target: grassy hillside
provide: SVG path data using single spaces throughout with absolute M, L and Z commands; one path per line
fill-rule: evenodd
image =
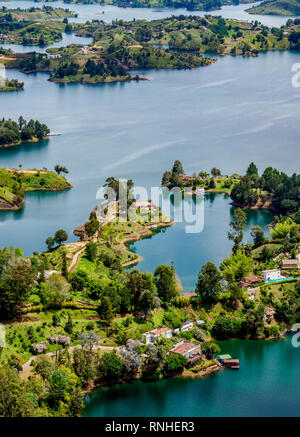
M 264 2 L 260 5 L 247 10 L 249 14 L 272 15 L 279 15 L 283 16 L 294 15 L 300 15 L 300 0 L 275 0 L 273 1 Z
M 70 183 L 63 177 L 51 171 L 43 170 L 17 170 L 4 168 L 0 168 L 0 209 L 18 209 L 22 206 L 24 195 L 26 191 L 35 191 L 39 190 L 58 191 L 64 190 L 72 187 Z

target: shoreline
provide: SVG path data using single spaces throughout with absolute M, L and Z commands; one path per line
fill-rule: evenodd
M 6 144 L 0 145 L 0 148 L 4 148 L 13 147 L 19 145 L 23 144 L 21 143 L 26 143 L 30 142 L 37 143 L 41 142 L 50 138 L 51 134 L 50 134 L 45 137 L 41 138 L 43 139 L 39 139 L 36 137 L 31 138 L 33 139 L 25 140 L 21 140 L 17 142 Z
M 149 224 L 151 225 L 146 226 L 146 230 L 134 236 L 125 237 L 121 240 L 120 244 L 122 248 L 129 252 L 133 254 L 135 254 L 127 245 L 129 243 L 141 240 L 148 237 L 155 235 L 155 232 L 152 231 L 150 227 L 154 225 L 153 224 Z M 139 262 L 143 260 L 143 257 L 138 254 L 137 254 L 137 258 L 133 260 L 126 262 L 122 264 L 122 267 L 128 267 L 132 265 L 138 264 Z M 161 222 L 157 223 L 157 227 L 156 224 L 154 229 L 159 229 L 172 226 L 176 223 L 172 221 L 168 222 Z

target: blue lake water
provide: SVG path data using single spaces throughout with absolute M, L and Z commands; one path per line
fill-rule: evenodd
M 256 58 L 229 57 L 219 58 L 217 64 L 189 71 L 141 71 L 150 81 L 98 85 L 56 84 L 47 81 L 48 75 L 43 73 L 27 75 L 9 69 L 6 75 L 26 82 L 23 92 L 2 93 L 0 101 L 1 116 L 16 118 L 21 114 L 26 118 L 37 118 L 47 123 L 53 132 L 61 134 L 39 144 L 29 143 L 0 150 L 0 165 L 8 167 L 39 168 L 46 166 L 51 169 L 58 163 L 67 166 L 74 189 L 59 193 L 31 193 L 26 195 L 27 203 L 20 212 L 0 212 L 0 246 L 13 245 L 22 247 L 26 255 L 45 248 L 44 240 L 59 228 L 65 228 L 73 241 L 72 229 L 85 221 L 96 202 L 96 192 L 107 177 L 130 178 L 147 189 L 159 185 L 162 173 L 177 159 L 181 159 L 187 174 L 217 166 L 225 173 L 244 172 L 250 161 L 255 161 L 260 170 L 271 165 L 289 173 L 299 172 L 300 90 L 291 86 L 292 65 L 299 62 L 300 54 L 289 52 L 268 52 Z M 87 398 L 85 416 L 299 416 L 300 391 L 299 380 L 299 350 L 292 347 L 288 338 L 281 341 L 232 341 L 221 343 L 222 351 L 242 360 L 239 372 L 225 370 L 204 379 L 175 379 L 145 384 L 137 382 L 97 390 Z M 173 261 L 185 291 L 193 289 L 200 266 L 210 260 L 217 264 L 230 253 L 231 244 L 225 237 L 232 212 L 227 196 L 207 194 L 204 199 L 204 230 L 198 234 L 186 234 L 185 223 L 178 223 L 151 238 L 134 243 L 131 247 L 144 257 L 139 269 L 153 270 L 159 264 Z M 78 22 L 98 18 L 109 22 L 116 18 L 128 20 L 134 18 L 154 19 L 187 12 L 183 10 L 126 9 L 95 5 L 68 5 L 56 1 L 52 6 L 66 7 L 79 13 Z M 214 14 L 234 18 L 260 21 L 269 26 L 281 26 L 288 17 L 250 16 L 244 11 L 249 5 L 223 8 Z M 249 211 L 245 240 L 250 241 L 249 228 L 258 223 L 266 230 L 273 216 L 267 211 Z M 32 2 L 13 1 L 1 4 L 10 7 L 32 7 Z M 75 42 L 74 36 L 67 35 L 61 44 Z M 76 42 L 88 43 L 79 37 Z M 203 11 L 191 15 L 205 15 Z
M 277 417 L 285 416 L 300 417 L 300 351 L 292 346 L 290 336 L 283 340 L 267 341 L 235 340 L 220 342 L 223 353 L 229 353 L 232 357 L 240 358 L 240 370 L 223 369 L 219 373 L 200 378 L 176 378 L 162 380 L 158 382 L 144 383 L 140 381 L 98 389 L 86 398 L 84 415 L 90 417 L 149 417 L 153 416 L 164 417 Z
M 79 14 L 77 18 L 69 18 L 69 22 L 81 22 L 90 21 L 94 19 L 102 20 L 108 23 L 116 19 L 130 20 L 135 19 L 145 19 L 150 20 L 159 19 L 175 15 L 184 15 L 203 16 L 208 14 L 249 21 L 253 21 L 257 20 L 266 25 L 271 27 L 275 26 L 279 27 L 285 23 L 289 17 L 266 15 L 265 16 L 248 14 L 245 10 L 259 3 L 245 4 L 241 4 L 237 6 L 223 6 L 222 9 L 208 12 L 204 11 L 189 11 L 179 8 L 158 8 L 154 9 L 150 8 L 121 8 L 109 5 L 104 6 L 97 4 L 91 4 L 87 5 L 81 4 L 67 4 L 60 1 L 56 1 L 49 4 L 53 7 L 59 7 L 66 8 Z M 1 2 L 1 5 L 11 8 L 20 8 L 25 9 L 33 6 L 33 2 L 26 0 L 13 0 L 8 2 Z M 42 7 L 42 4 L 35 4 L 36 7 Z
M 181 159 L 187 174 L 217 166 L 224 174 L 243 173 L 250 161 L 255 161 L 261 170 L 270 165 L 291 173 L 298 170 L 299 154 L 298 141 L 300 130 L 300 91 L 291 85 L 291 66 L 299 60 L 299 54 L 290 52 L 270 52 L 262 54 L 256 58 L 222 57 L 213 65 L 192 70 L 181 70 L 143 71 L 149 81 L 91 85 L 50 83 L 46 72 L 28 75 L 8 69 L 7 77 L 15 77 L 25 82 L 25 91 L 1 94 L 1 115 L 15 119 L 21 114 L 27 119 L 37 118 L 47 123 L 53 133 L 61 134 L 39 144 L 25 144 L 0 150 L 0 165 L 9 167 L 38 168 L 45 166 L 50 169 L 59 163 L 67 166 L 74 189 L 59 193 L 32 193 L 26 195 L 27 203 L 21 212 L 0 212 L 0 245 L 19 245 L 28 254 L 35 250 L 45 250 L 44 240 L 62 226 L 70 235 L 77 225 L 85 222 L 90 211 L 96 204 L 96 193 L 107 177 L 113 175 L 118 178 L 132 178 L 136 184 L 148 188 L 159 185 L 162 173 L 171 166 L 175 159 Z M 218 200 L 206 205 L 222 209 L 222 201 L 225 206 L 222 219 L 229 218 L 228 200 Z M 216 251 L 218 259 L 228 252 L 229 247 L 224 233 L 222 245 L 219 239 Z M 218 227 L 211 230 L 211 241 L 228 227 L 228 222 L 222 221 Z M 200 236 L 195 238 L 189 237 L 187 241 L 195 241 L 194 252 L 199 253 Z M 180 231 L 179 225 L 160 234 L 166 236 Z M 211 256 L 212 251 L 205 249 L 202 260 Z M 190 242 L 187 253 L 180 252 L 181 257 L 190 256 Z M 170 253 L 168 257 L 176 262 L 176 254 Z M 153 240 L 147 240 L 150 246 Z

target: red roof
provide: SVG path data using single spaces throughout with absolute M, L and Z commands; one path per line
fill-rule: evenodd
M 187 293 L 182 293 L 182 297 L 189 298 L 193 297 L 197 297 L 197 293 L 193 292 L 185 292 Z
M 200 346 L 196 343 L 190 342 L 186 342 L 182 343 L 177 346 L 175 345 L 173 349 L 169 352 L 174 353 L 180 354 L 182 355 L 186 353 L 192 349 L 193 349 L 198 346 Z

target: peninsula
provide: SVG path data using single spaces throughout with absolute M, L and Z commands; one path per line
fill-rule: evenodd
M 72 188 L 72 185 L 62 176 L 46 169 L 41 170 L 33 169 L 10 169 L 0 167 L 0 210 L 16 210 L 21 209 L 24 203 L 24 196 L 27 191 L 60 191 Z
M 271 0 L 269 1 L 265 1 L 256 6 L 245 10 L 250 14 L 268 15 L 272 15 L 291 16 L 300 15 L 300 0 Z
M 16 79 L 6 79 L 4 84 L 2 86 L 0 83 L 0 92 L 3 91 L 15 91 L 22 90 L 24 87 L 24 83 L 22 82 L 20 82 Z
M 14 146 L 26 141 L 37 142 L 42 140 L 48 138 L 50 131 L 47 125 L 37 120 L 31 120 L 27 122 L 21 115 L 17 121 L 19 122 L 4 119 L 0 120 L 0 147 Z M 9 81 L 14 87 L 18 87 L 22 84 L 16 81 Z
M 105 181 L 104 187 L 118 190 L 114 213 L 110 214 L 110 204 L 105 205 L 92 211 L 87 222 L 74 232 L 82 238 L 76 243 L 65 243 L 69 236 L 64 229 L 58 229 L 53 236 L 46 239 L 47 251 L 25 257 L 20 249 L 6 248 L 0 250 L 0 320 L 5 324 L 7 335 L 7 347 L 2 350 L 0 372 L 0 392 L 10 397 L 12 383 L 19 399 L 25 399 L 16 405 L 15 398 L 6 406 L 0 406 L 1 416 L 12 415 L 12 404 L 20 416 L 77 416 L 81 414 L 83 395 L 96 387 L 138 379 L 154 381 L 164 377 L 188 376 L 199 377 L 215 372 L 232 363 L 235 367 L 238 360 L 230 360 L 219 354 L 220 348 L 216 341 L 231 338 L 275 338 L 284 335 L 297 319 L 297 309 L 300 304 L 299 234 L 300 228 L 299 205 L 296 215 L 278 219 L 268 239 L 257 226 L 252 229 L 253 244 L 243 244 L 243 231 L 247 224 L 246 214 L 238 207 L 229 226 L 228 238 L 234 242 L 232 253 L 217 268 L 211 261 L 204 264 L 199 272 L 196 288 L 188 293 L 182 293 L 179 279 L 173 266 L 161 265 L 152 273 L 124 269 L 132 255 L 123 248 L 124 239 L 143 234 L 149 225 L 148 219 L 154 207 L 151 202 L 138 202 L 132 197 L 133 181 L 127 181 L 127 205 L 136 208 L 140 216 L 138 223 L 128 217 L 123 223 L 124 213 L 119 203 L 122 186 L 113 176 Z M 64 396 L 55 403 L 53 382 L 57 380 L 68 381 L 63 387 Z M 15 180 L 29 176 L 19 171 L 1 169 L 7 177 L 14 175 Z M 253 175 L 255 170 L 252 164 L 246 173 Z M 156 212 L 159 222 L 163 215 L 158 208 Z M 102 212 L 107 212 L 106 219 L 102 220 Z M 181 170 L 177 160 L 175 170 Z M 38 178 L 36 171 L 30 179 Z

